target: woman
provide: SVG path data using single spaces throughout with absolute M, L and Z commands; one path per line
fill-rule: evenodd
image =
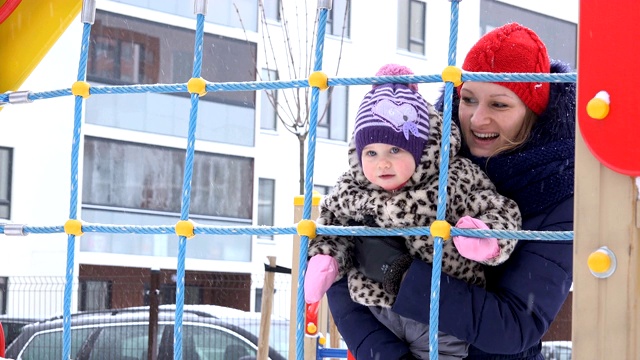
M 443 122 L 438 112 L 421 97 L 416 84 L 387 83 L 374 85 L 361 102 L 355 121 L 353 136 L 348 149 L 349 166 L 320 204 L 319 224 L 344 226 L 352 225 L 356 222 L 383 228 L 429 226 L 437 217 L 437 203 L 430 200 L 437 196 L 439 181 L 439 167 Z M 400 277 L 415 258 L 433 262 L 433 238 L 424 236 L 388 237 L 364 239 L 367 248 L 376 249 L 375 240 L 409 252 L 402 252 L 403 257 L 394 258 L 394 265 L 402 271 L 396 272 L 393 267 L 385 271 L 362 275 L 353 264 L 354 238 L 341 236 L 318 236 L 309 243 L 309 259 L 304 282 L 305 301 L 310 304 L 321 300 L 328 288 L 338 279 L 347 277 L 352 300 L 369 307 L 374 316 L 408 344 L 413 356 L 419 359 L 430 359 L 429 328 L 427 324 L 404 318 L 389 309 L 398 291 Z M 449 190 L 446 220 L 460 228 L 515 230 L 520 229 L 521 218 L 517 205 L 514 201 L 500 195 L 484 172 L 468 159 L 457 155 L 461 146 L 461 137 L 458 127 L 452 126 L 449 147 Z M 495 266 L 504 262 L 515 248 L 517 241 L 507 239 L 485 238 L 470 238 L 455 236 L 452 242 L 443 247 L 443 272 L 473 284 L 484 284 L 484 269 L 482 264 Z M 468 344 L 443 333 L 438 339 L 440 359 L 462 359 L 466 357 Z M 377 76 L 405 75 L 414 74 L 408 67 L 388 63 L 378 71 Z M 388 290 L 383 284 L 393 284 Z
M 453 118 L 460 127 L 464 138 L 463 154 L 484 169 L 501 194 L 516 201 L 523 216 L 522 230 L 543 231 L 569 231 L 573 229 L 573 195 L 575 127 L 575 83 L 486 83 L 468 82 L 459 87 L 459 105 L 454 107 Z M 559 311 L 569 292 L 572 282 L 572 241 L 520 241 L 509 259 L 499 266 L 485 267 L 486 287 L 473 286 L 445 274 L 441 276 L 439 330 L 471 344 L 468 359 L 529 359 L 542 360 L 540 340 Z M 534 32 L 518 24 L 512 23 L 495 29 L 481 38 L 468 53 L 462 67 L 465 71 L 488 72 L 562 73 L 571 71 L 567 65 L 549 60 L 545 46 Z M 345 341 L 358 360 L 371 359 L 412 359 L 408 347 L 375 319 L 368 308 L 351 301 L 346 283 L 344 279 L 334 284 L 327 293 L 332 314 Z M 404 274 L 392 310 L 402 316 L 425 323 L 429 321 L 432 265 L 415 259 Z M 365 248 L 356 251 L 359 263 L 374 264 L 360 270 L 366 275 L 381 262 Z

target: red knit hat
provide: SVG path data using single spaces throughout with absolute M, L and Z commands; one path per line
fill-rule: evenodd
M 506 73 L 550 73 L 550 62 L 546 47 L 534 31 L 517 23 L 509 23 L 493 30 L 484 35 L 471 49 L 465 59 L 462 69 L 466 71 L 479 72 Z M 496 82 L 496 84 L 506 87 L 512 91 L 534 112 L 539 115 L 546 109 L 548 103 L 550 86 L 548 82 Z

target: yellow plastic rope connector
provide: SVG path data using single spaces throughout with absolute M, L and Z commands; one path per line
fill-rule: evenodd
M 84 98 L 88 98 L 90 95 L 90 89 L 91 85 L 87 82 L 83 81 L 77 81 L 71 86 L 71 91 L 74 96 L 80 96 Z
M 82 225 L 81 221 L 73 219 L 70 219 L 65 223 L 64 228 L 66 234 L 71 235 L 79 236 L 83 235 L 82 226 Z
M 193 238 L 195 235 L 194 230 L 195 224 L 190 220 L 181 220 L 179 221 L 178 221 L 175 227 L 175 231 L 178 236 L 183 236 L 187 238 L 188 239 Z
M 316 229 L 317 229 L 315 221 L 309 220 L 302 220 L 298 223 L 297 227 L 298 235 L 302 236 L 306 236 L 310 238 L 310 239 L 314 239 L 316 236 Z
M 206 81 L 202 78 L 192 78 L 188 81 L 187 86 L 187 88 L 190 94 L 197 94 L 202 97 L 202 96 L 206 95 Z
M 442 80 L 445 82 L 452 82 L 455 87 L 460 86 L 462 83 L 462 71 L 460 68 L 453 66 L 447 66 L 442 72 Z
M 445 241 L 450 239 L 451 237 L 451 225 L 447 222 L 443 220 L 436 220 L 431 224 L 430 228 L 430 232 L 432 236 L 436 237 L 440 237 Z
M 589 116 L 594 119 L 598 120 L 602 120 L 608 115 L 610 108 L 610 99 L 609 94 L 605 91 L 599 91 L 595 97 L 588 101 L 586 109 Z
M 326 90 L 328 87 L 328 77 L 325 73 L 320 71 L 317 71 L 312 73 L 309 77 L 308 81 L 310 86 L 319 88 L 321 90 Z

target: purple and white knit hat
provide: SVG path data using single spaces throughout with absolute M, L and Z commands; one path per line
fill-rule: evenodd
M 361 162 L 363 148 L 372 143 L 383 143 L 399 147 L 411 153 L 415 159 L 416 167 L 419 163 L 429 134 L 429 124 L 427 104 L 423 97 L 418 93 L 416 84 L 389 83 L 380 85 L 374 85 L 372 90 L 367 93 L 361 103 L 356 117 L 353 136 L 354 136 L 358 156 Z M 375 76 L 386 76 L 409 75 L 414 74 L 409 68 L 394 64 L 389 64 L 382 67 Z

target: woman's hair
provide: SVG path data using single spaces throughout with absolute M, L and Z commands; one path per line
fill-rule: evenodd
M 495 152 L 489 157 L 505 152 L 513 150 L 524 144 L 527 140 L 531 134 L 531 131 L 538 117 L 536 113 L 528 107 L 526 107 L 522 125 L 516 135 L 513 139 L 506 139 L 507 144 L 495 150 Z

